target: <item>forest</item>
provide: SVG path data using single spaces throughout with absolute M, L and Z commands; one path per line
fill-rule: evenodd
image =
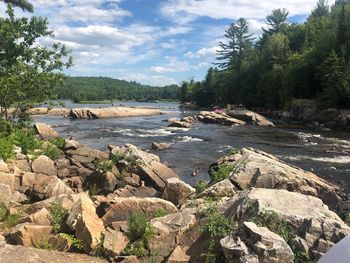
M 192 101 L 202 106 L 236 104 L 243 104 L 249 107 L 265 107 L 271 109 L 288 109 L 293 102 L 299 100 L 312 100 L 320 109 L 331 108 L 350 108 L 350 0 L 336 1 L 334 5 L 329 6 L 326 0 L 319 0 L 313 10 L 304 23 L 292 23 L 288 21 L 289 12 L 285 9 L 275 9 L 266 18 L 266 25 L 261 36 L 257 39 L 250 34 L 249 25 L 246 19 L 241 18 L 229 26 L 225 33 L 226 41 L 220 44 L 220 49 L 217 53 L 216 65 L 208 70 L 205 80 L 198 82 L 192 80 L 183 82 L 181 89 L 181 101 Z
M 145 101 L 168 100 L 178 100 L 180 96 L 180 88 L 176 85 L 161 87 L 156 87 L 143 85 L 134 81 L 130 82 L 123 80 L 114 79 L 105 77 L 67 77 L 64 82 L 64 85 L 60 86 L 56 91 L 58 99 L 71 99 L 75 102 L 92 101 L 115 100 L 128 100 Z

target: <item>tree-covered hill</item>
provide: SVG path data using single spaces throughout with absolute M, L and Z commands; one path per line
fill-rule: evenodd
M 76 102 L 85 101 L 119 100 L 130 100 L 147 101 L 163 99 L 168 100 L 178 100 L 180 97 L 180 89 L 177 85 L 173 85 L 164 87 L 156 87 L 143 85 L 134 81 L 130 82 L 127 81 L 104 77 L 67 77 L 63 86 L 57 89 L 57 94 L 59 99 L 71 99 Z

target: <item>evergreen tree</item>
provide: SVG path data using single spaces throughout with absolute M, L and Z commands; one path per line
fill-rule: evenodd
M 34 11 L 34 8 L 32 4 L 26 0 L 0 0 L 1 1 L 5 2 L 7 4 L 11 4 L 16 7 L 20 7 L 21 9 L 25 11 L 32 12 Z

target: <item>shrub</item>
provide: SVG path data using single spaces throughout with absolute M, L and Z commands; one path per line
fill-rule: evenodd
M 45 144 L 43 144 L 42 149 L 41 155 L 42 154 L 48 157 L 52 160 L 58 160 L 62 152 L 57 146 L 49 143 Z
M 229 163 L 226 163 L 219 165 L 216 170 L 212 169 L 210 172 L 210 176 L 212 181 L 215 182 L 219 182 L 223 180 L 228 178 L 235 167 L 233 164 Z
M 168 211 L 164 210 L 166 209 L 160 208 L 158 209 L 156 209 L 154 213 L 154 218 L 163 217 L 167 215 L 168 215 Z
M 2 137 L 1 139 L 0 137 L 0 158 L 1 158 L 6 161 L 15 157 L 15 155 L 12 142 L 7 138 L 6 137 Z
M 49 142 L 56 146 L 58 149 L 63 150 L 64 150 L 65 146 L 66 143 L 64 138 L 60 137 L 58 137 L 56 138 L 50 139 Z
M 93 184 L 91 188 L 89 190 L 89 194 L 90 198 L 92 196 L 98 195 L 101 191 L 101 189 L 96 185 L 98 184 Z
M 142 240 L 138 240 L 128 244 L 124 251 L 125 254 L 128 255 L 133 255 L 137 257 L 147 257 L 149 253 L 145 246 L 144 241 Z
M 19 147 L 21 147 L 23 155 L 24 154 L 32 153 L 36 148 L 37 150 L 40 146 L 40 143 L 36 137 L 35 136 L 35 131 L 32 129 L 24 128 L 22 129 L 17 129 L 13 130 L 10 136 L 10 139 L 13 144 Z
M 47 237 L 45 238 L 40 240 L 33 244 L 35 248 L 48 250 L 52 250 L 54 249 L 52 244 L 49 241 L 49 237 Z
M 58 203 L 53 203 L 50 209 L 50 211 L 52 218 L 53 231 L 57 234 L 60 230 L 63 223 L 66 219 L 68 215 L 68 210 L 64 208 Z
M 82 240 L 77 238 L 73 235 L 68 234 L 64 233 L 60 233 L 59 236 L 65 239 L 70 246 L 72 251 L 75 252 L 81 252 L 83 249 L 83 242 Z
M 105 161 L 99 160 L 98 159 L 93 162 L 95 166 L 96 170 L 98 170 L 102 172 L 103 173 L 105 173 L 112 170 L 113 166 L 113 162 L 110 160 L 103 160 Z
M 196 191 L 198 194 L 203 192 L 207 187 L 208 183 L 206 181 L 200 180 L 202 181 L 197 182 L 195 186 L 193 187 L 197 190 Z
M 16 225 L 20 222 L 21 216 L 21 214 L 17 212 L 13 213 L 10 212 L 10 211 L 4 203 L 0 203 L 0 222 L 3 222 L 0 224 L 0 228 L 10 228 Z
M 4 221 L 9 214 L 9 210 L 5 204 L 1 202 L 0 205 L 0 222 Z
M 124 160 L 125 156 L 123 153 L 121 153 L 117 152 L 117 153 L 111 155 L 110 159 L 111 159 L 114 164 L 118 164 L 118 162 L 119 162 L 123 160 Z
M 239 153 L 240 151 L 240 150 L 236 148 L 232 148 L 231 150 L 230 148 L 228 155 L 235 155 Z

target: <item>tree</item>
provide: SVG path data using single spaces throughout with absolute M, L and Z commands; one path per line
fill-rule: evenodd
M 326 0 L 318 0 L 316 8 L 313 10 L 310 16 L 313 17 L 324 17 L 329 15 L 329 7 Z
M 46 19 L 39 17 L 25 18 L 15 18 L 14 11 L 10 3 L 7 10 L 8 18 L 0 18 L 0 37 L 1 41 L 0 50 L 0 106 L 6 119 L 8 119 L 8 107 L 14 107 L 14 119 L 20 111 L 32 106 L 35 103 L 44 101 L 52 97 L 56 87 L 62 83 L 63 77 L 59 72 L 64 68 L 72 67 L 72 58 L 68 57 L 68 52 L 65 46 L 59 43 L 53 44 L 52 48 L 47 48 L 38 44 L 37 41 L 40 37 L 52 37 L 53 33 L 48 30 L 48 23 Z
M 263 29 L 263 31 L 269 35 L 271 35 L 275 33 L 279 33 L 283 31 L 283 30 L 289 23 L 287 20 L 289 13 L 286 9 L 282 8 L 284 9 L 276 9 L 272 11 L 272 14 L 271 14 L 266 17 L 267 21 L 266 24 L 268 25 L 268 29 Z
M 1 1 L 5 2 L 7 4 L 11 4 L 16 7 L 20 7 L 21 9 L 25 11 L 32 12 L 34 11 L 33 5 L 26 0 L 0 0 Z

